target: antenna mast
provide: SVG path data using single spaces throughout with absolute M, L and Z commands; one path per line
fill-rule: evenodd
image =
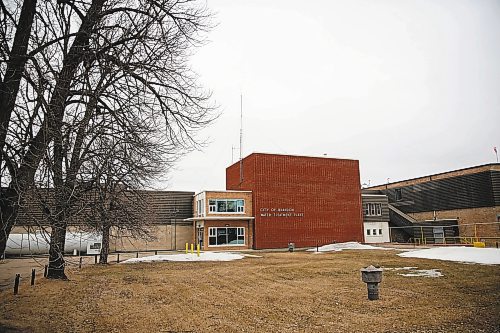
M 242 119 L 243 121 L 242 106 L 242 92 L 240 95 L 240 145 L 239 149 L 240 155 L 240 186 L 243 180 L 243 173 L 242 154 L 242 145 L 243 131 L 242 126 L 243 124 Z

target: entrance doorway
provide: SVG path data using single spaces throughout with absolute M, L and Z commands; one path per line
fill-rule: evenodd
M 204 233 L 204 229 L 202 226 L 201 228 L 197 228 L 197 242 L 200 246 L 201 249 L 203 249 L 203 244 L 204 236 L 203 238 Z

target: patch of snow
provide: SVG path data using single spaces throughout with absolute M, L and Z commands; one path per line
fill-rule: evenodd
M 403 276 L 408 277 L 440 277 L 444 275 L 436 269 L 431 269 L 429 270 L 414 270 L 404 274 L 400 273 L 397 274 Z
M 225 252 L 201 252 L 199 257 L 195 254 L 185 254 L 163 255 L 156 255 L 138 258 L 134 258 L 123 261 L 122 263 L 154 262 L 170 261 L 183 262 L 192 261 L 190 262 L 201 261 L 227 261 L 238 260 L 244 258 L 244 255 L 240 254 Z
M 396 273 L 399 275 L 409 277 L 439 277 L 444 275 L 437 269 L 423 270 L 418 270 L 418 267 L 396 267 L 394 268 L 383 268 L 384 271 L 400 271 L 402 270 L 406 271 L 410 271 L 407 273 Z
M 344 243 L 337 243 L 325 245 L 318 248 L 319 253 L 320 252 L 330 252 L 346 250 L 392 250 L 391 248 L 387 248 L 374 246 L 363 244 L 361 244 L 357 242 L 346 242 Z M 315 252 L 316 252 L 316 248 L 312 248 L 314 249 L 309 249 L 306 251 Z
M 500 249 L 492 248 L 455 247 L 437 247 L 428 249 L 406 252 L 398 254 L 398 256 L 405 257 L 431 259 L 453 261 L 467 263 L 492 264 L 500 264 Z

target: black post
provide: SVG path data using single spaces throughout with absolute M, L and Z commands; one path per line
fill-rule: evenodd
M 98 258 L 97 260 L 97 255 L 95 255 L 95 264 L 97 264 L 98 260 L 97 262 Z
M 499 246 L 499 243 L 497 241 L 496 243 L 496 247 L 498 250 Z
M 136 257 L 137 259 L 139 255 L 137 251 L 136 253 Z
M 15 278 L 14 291 L 14 295 L 17 295 L 18 293 L 19 286 L 20 274 L 16 274 Z
M 35 269 L 32 269 L 31 278 L 31 285 L 32 287 L 35 283 Z
M 119 263 L 120 255 L 118 252 L 117 257 L 117 261 L 115 262 Z
M 316 252 L 319 252 L 319 244 L 317 242 L 317 247 Z
M 158 253 L 157 249 L 156 251 L 155 249 L 155 255 L 159 254 Z
M 83 258 L 81 256 L 79 259 L 79 268 L 80 270 L 82 266 L 82 262 Z
M 45 265 L 44 270 L 44 277 L 47 277 L 48 269 L 48 265 Z

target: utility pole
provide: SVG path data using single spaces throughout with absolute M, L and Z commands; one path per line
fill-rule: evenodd
M 239 150 L 240 154 L 240 187 L 243 181 L 243 172 L 242 153 L 242 149 L 243 131 L 243 127 L 242 129 L 243 124 L 242 105 L 243 101 L 242 97 L 242 93 L 240 96 L 240 146 Z

